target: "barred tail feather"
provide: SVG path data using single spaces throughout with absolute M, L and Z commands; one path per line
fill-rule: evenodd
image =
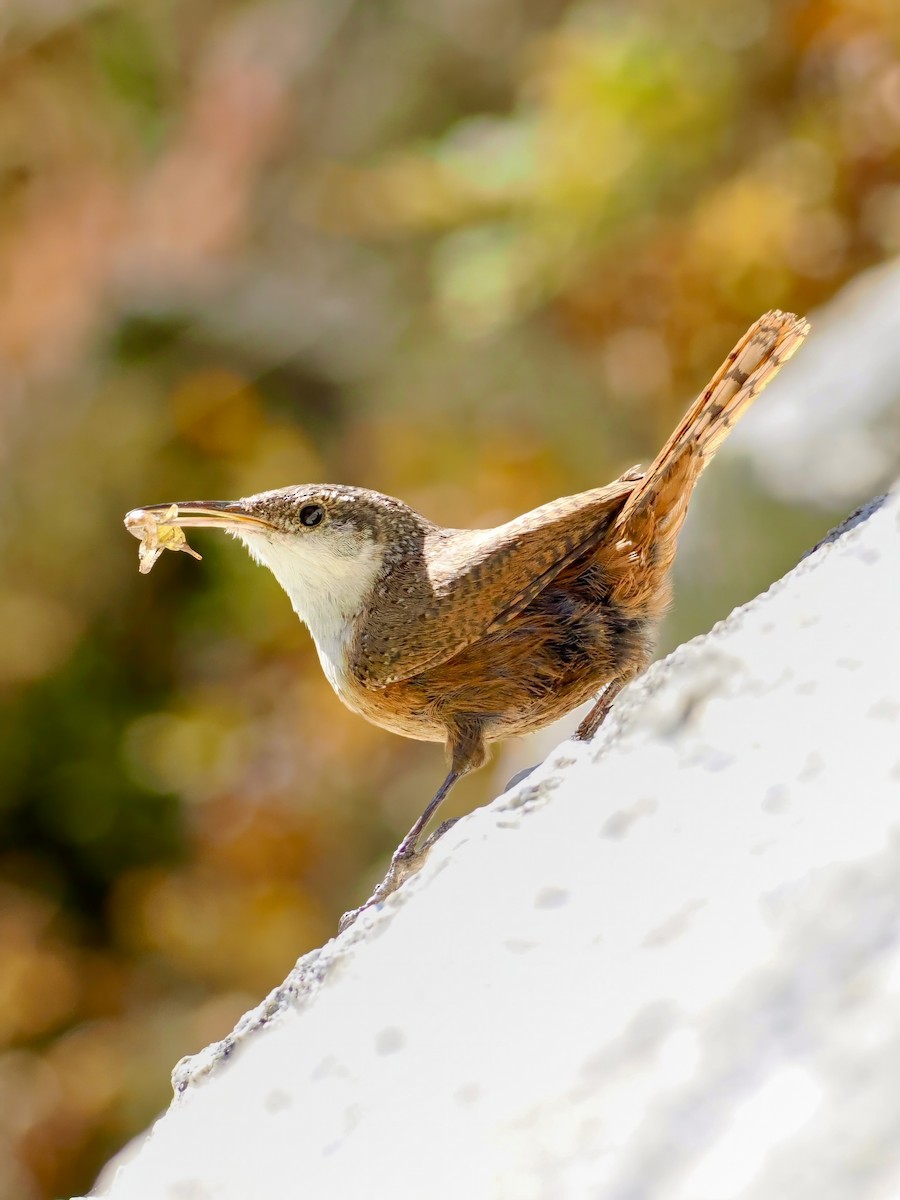
M 724 440 L 735 423 L 801 344 L 809 330 L 808 321 L 774 309 L 763 316 L 746 332 L 716 373 L 707 387 L 694 402 L 628 498 L 616 519 L 616 525 L 622 527 L 651 501 L 675 474 L 681 478 L 681 486 L 687 486 L 679 516 L 683 516 L 691 486 Z

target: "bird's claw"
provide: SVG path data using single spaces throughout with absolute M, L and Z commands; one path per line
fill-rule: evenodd
M 368 899 L 358 908 L 344 913 L 339 922 L 338 932 L 342 933 L 351 926 L 362 912 L 382 902 L 402 886 L 404 882 L 421 869 L 429 851 L 433 845 L 455 822 L 457 818 L 452 818 L 442 823 L 420 848 L 406 838 L 394 853 L 387 873 Z
M 400 887 L 408 878 L 419 870 L 423 864 L 430 842 L 420 850 L 401 844 L 392 858 L 388 871 L 371 895 L 361 906 L 344 914 L 339 923 L 339 932 L 343 932 L 350 927 L 363 911 L 382 902 Z

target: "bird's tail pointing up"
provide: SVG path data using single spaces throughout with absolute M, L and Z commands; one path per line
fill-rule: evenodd
M 706 388 L 693 403 L 626 501 L 616 520 L 617 527 L 625 525 L 677 476 L 686 502 L 692 485 L 740 417 L 802 342 L 809 330 L 808 321 L 773 309 L 754 323 L 727 357 Z

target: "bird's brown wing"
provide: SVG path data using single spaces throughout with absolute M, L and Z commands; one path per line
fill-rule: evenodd
M 428 529 L 422 543 L 395 564 L 379 585 L 378 599 L 356 631 L 350 645 L 348 665 L 353 675 L 367 687 L 382 688 L 444 663 L 484 635 L 499 628 L 523 610 L 565 568 L 609 536 L 621 560 L 616 567 L 622 584 L 629 588 L 638 578 L 637 563 L 643 548 L 655 561 L 656 574 L 669 568 L 688 498 L 698 475 L 734 423 L 805 337 L 809 325 L 794 315 L 772 311 L 753 324 L 688 411 L 648 471 L 632 469 L 609 486 L 551 502 L 496 529 L 480 531 Z M 678 494 L 657 513 L 651 499 L 665 485 Z M 663 555 L 658 554 L 660 536 L 664 535 Z
M 369 688 L 381 688 L 416 675 L 449 660 L 474 641 L 503 625 L 528 605 L 565 567 L 599 543 L 642 474 L 635 468 L 607 487 L 556 500 L 491 530 L 448 530 L 435 527 L 427 536 L 420 556 L 397 565 L 384 584 L 384 591 L 351 642 L 348 666 L 355 678 Z

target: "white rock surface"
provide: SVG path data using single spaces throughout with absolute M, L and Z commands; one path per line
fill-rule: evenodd
M 291 1197 L 391 1197 L 395 1200 L 651 1200 L 885 1200 L 900 1193 L 900 503 L 896 495 L 870 507 L 766 594 L 653 668 L 624 693 L 593 745 L 565 744 L 525 783 L 456 825 L 435 847 L 423 871 L 379 911 L 366 914 L 349 933 L 303 959 L 288 980 L 225 1041 L 178 1066 L 176 1102 L 132 1156 L 107 1171 L 102 1194 L 116 1200 L 273 1200 Z

